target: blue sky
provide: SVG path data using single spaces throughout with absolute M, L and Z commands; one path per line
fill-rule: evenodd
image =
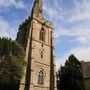
M 44 17 L 48 20 L 52 21 L 54 26 L 54 33 L 55 41 L 54 39 L 55 50 L 55 54 L 56 58 L 55 59 L 57 66 L 57 68 L 60 64 L 64 64 L 65 61 L 70 54 L 75 54 L 75 55 L 78 59 L 86 61 L 90 61 L 90 54 L 89 56 L 90 50 L 90 0 L 43 0 L 43 11 Z M 23 22 L 30 14 L 33 3 L 34 0 L 0 0 L 0 37 L 10 37 L 15 40 L 18 29 L 19 24 Z

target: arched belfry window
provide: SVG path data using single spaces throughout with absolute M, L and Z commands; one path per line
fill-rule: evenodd
M 41 70 L 38 74 L 38 85 L 44 85 L 44 74 Z
M 45 42 L 45 29 L 43 27 L 40 32 L 40 34 L 39 39 L 44 42 Z

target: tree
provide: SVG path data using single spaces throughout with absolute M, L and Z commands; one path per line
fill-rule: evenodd
M 59 86 L 58 84 L 59 90 L 61 89 L 62 90 L 85 90 L 84 85 L 83 75 L 80 61 L 73 55 L 71 55 L 67 58 L 69 59 L 67 61 L 66 59 L 65 66 L 61 66 L 61 67 L 58 73 L 58 77 L 61 79 L 58 81 Z
M 21 78 L 23 74 L 23 68 L 25 64 L 24 59 L 24 52 L 23 48 L 20 47 L 19 44 L 14 41 L 10 40 L 12 39 L 3 38 L 1 39 L 0 37 L 0 90 L 18 90 L 19 83 Z

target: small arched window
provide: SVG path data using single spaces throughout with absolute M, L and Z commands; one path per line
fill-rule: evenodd
M 45 31 L 43 27 L 40 32 L 39 40 L 40 38 L 40 40 L 45 42 Z
M 41 70 L 38 75 L 38 84 L 40 85 L 44 85 L 44 74 Z

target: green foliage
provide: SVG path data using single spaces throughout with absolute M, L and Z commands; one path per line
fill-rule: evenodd
M 5 86 L 3 87 L 8 86 L 12 84 L 12 86 L 19 83 L 20 80 L 23 74 L 23 68 L 25 64 L 24 59 L 24 50 L 18 45 L 19 44 L 14 41 L 11 41 L 11 39 L 1 38 L 0 39 L 0 87 Z M 4 90 L 3 88 L 2 90 Z
M 82 70 L 80 61 L 73 55 L 72 55 L 70 56 L 69 57 L 67 61 L 66 60 L 65 66 L 61 66 L 61 70 L 60 68 L 59 73 L 58 75 L 60 79 L 60 81 L 58 81 L 59 85 L 58 84 L 59 89 L 64 90 L 85 90 L 84 87 L 84 83 Z

